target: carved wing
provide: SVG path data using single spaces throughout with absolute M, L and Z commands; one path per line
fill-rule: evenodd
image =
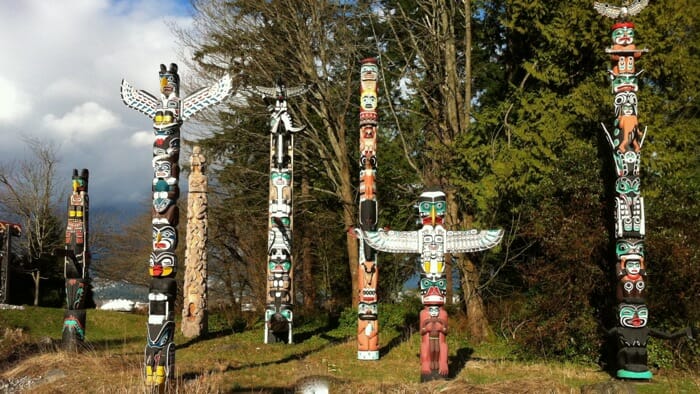
M 301 95 L 305 93 L 309 90 L 309 86 L 307 85 L 303 85 L 297 87 L 287 88 L 287 94 L 286 96 L 287 98 Z
M 628 13 L 631 17 L 632 16 L 639 14 L 643 8 L 644 9 L 648 4 L 648 0 L 636 0 L 634 3 L 629 6 L 628 7 Z
M 492 248 L 500 242 L 503 236 L 503 230 L 499 229 L 497 230 L 484 230 L 480 231 L 476 230 L 462 231 L 448 231 L 445 238 L 445 251 L 448 253 L 464 253 L 482 251 Z
M 123 78 L 121 86 L 121 97 L 125 105 L 131 108 L 143 113 L 150 118 L 153 119 L 157 109 L 161 104 L 157 98 L 151 94 L 143 90 L 137 90 Z
M 594 9 L 600 14 L 607 17 L 615 19 L 619 17 L 621 13 L 622 9 L 619 7 L 611 5 L 607 3 L 598 2 L 594 2 Z
M 360 240 L 364 240 L 371 247 L 376 250 L 393 253 L 420 253 L 419 234 L 417 231 L 386 231 L 382 230 L 376 231 L 364 231 L 355 227 L 355 232 Z
M 191 94 L 184 99 L 182 103 L 182 108 L 181 117 L 183 121 L 189 118 L 198 112 L 210 106 L 220 103 L 231 93 L 232 87 L 232 78 L 226 73 L 218 82 L 212 86 L 203 88 Z
M 245 89 L 245 90 L 259 95 L 263 97 L 264 98 L 277 98 L 277 90 L 276 88 L 272 88 L 259 86 L 250 86 Z

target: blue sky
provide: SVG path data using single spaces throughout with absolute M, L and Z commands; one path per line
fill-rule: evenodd
M 172 26 L 187 28 L 192 24 L 189 0 L 24 0 L 20 1 L 0 1 L 0 54 L 0 162 L 22 160 L 27 153 L 22 139 L 26 137 L 41 139 L 55 146 L 61 161 L 56 175 L 69 187 L 72 168 L 90 168 L 90 196 L 92 205 L 139 203 L 149 200 L 152 173 L 150 149 L 153 141 L 151 122 L 148 118 L 122 105 L 119 92 L 121 79 L 125 78 L 135 87 L 153 92 L 158 92 L 158 69 L 160 63 L 178 62 L 184 82 L 190 72 L 182 60 L 188 58 L 172 31 Z M 197 87 L 184 85 L 183 95 Z

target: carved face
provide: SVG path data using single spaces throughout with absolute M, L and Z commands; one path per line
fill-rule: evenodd
M 87 169 L 83 169 L 82 174 L 78 176 L 78 171 L 74 169 L 72 180 L 72 184 L 73 192 L 78 193 L 82 191 L 87 192 L 88 186 L 88 173 Z
M 645 326 L 647 322 L 648 318 L 648 309 L 646 305 L 642 304 L 638 305 L 630 304 L 619 304 L 619 321 L 622 327 L 636 328 L 640 328 Z
M 149 272 L 151 276 L 156 277 L 164 276 L 168 276 L 174 273 L 175 269 L 176 261 L 176 257 L 175 253 L 166 251 L 161 251 L 159 252 L 152 252 L 150 257 L 149 266 Z
M 642 257 L 644 256 L 644 240 L 639 240 L 619 239 L 616 243 L 616 254 L 619 261 L 623 256 Z
M 435 306 L 429 306 L 428 308 L 428 312 L 431 317 L 436 318 L 439 316 L 440 308 L 441 307 Z
M 174 227 L 166 224 L 158 224 L 153 226 L 153 250 L 158 251 L 169 251 L 174 252 L 177 245 L 177 233 Z
M 626 46 L 627 45 L 633 44 L 635 35 L 634 26 L 630 23 L 621 23 L 614 26 L 611 36 L 614 44 Z
M 444 277 L 438 276 L 428 276 L 421 273 L 420 286 L 422 301 L 424 305 L 444 305 L 447 292 L 447 281 Z
M 620 194 L 631 196 L 639 195 L 640 191 L 640 178 L 636 177 L 623 176 L 616 179 L 616 191 Z
M 153 162 L 154 174 L 154 178 L 165 178 L 163 179 L 172 178 L 177 178 L 179 174 L 178 175 L 179 166 L 167 160 L 157 160 Z
M 638 91 L 638 86 L 637 77 L 633 74 L 620 74 L 615 76 L 612 82 L 612 89 L 613 93 L 628 92 L 634 92 Z
M 424 225 L 430 225 L 434 226 L 438 224 L 442 224 L 446 213 L 446 198 L 444 193 L 440 191 L 433 192 L 423 192 L 419 197 L 417 206 L 421 220 Z

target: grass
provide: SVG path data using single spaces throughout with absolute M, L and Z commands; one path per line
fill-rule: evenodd
M 168 392 L 197 393 L 230 392 L 260 393 L 291 392 L 297 383 L 309 377 L 322 377 L 330 382 L 332 393 L 461 393 L 467 391 L 477 393 L 579 393 L 582 386 L 611 382 L 611 377 L 596 365 L 546 362 L 524 362 L 513 358 L 507 342 L 497 340 L 472 346 L 461 332 L 451 332 L 449 338 L 451 380 L 419 384 L 419 335 L 413 335 L 404 340 L 403 335 L 390 329 L 382 332 L 382 358 L 379 362 L 357 361 L 355 338 L 343 335 L 347 330 L 327 330 L 319 323 L 308 323 L 295 328 L 295 336 L 303 339 L 292 345 L 279 344 L 263 345 L 260 325 L 251 330 L 234 333 L 212 317 L 209 338 L 190 341 L 177 333 L 176 380 Z M 141 377 L 145 336 L 145 315 L 93 310 L 87 313 L 87 349 L 77 354 L 62 352 L 59 347 L 63 313 L 60 309 L 26 307 L 26 310 L 0 310 L 0 382 L 17 382 L 23 379 L 33 381 L 29 393 L 67 393 L 75 390 L 98 393 L 128 393 L 145 391 Z M 700 393 L 700 375 L 681 371 L 659 370 L 651 382 L 617 383 L 643 393 Z

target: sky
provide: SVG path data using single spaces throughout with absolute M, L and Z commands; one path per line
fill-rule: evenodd
M 142 204 L 149 200 L 153 171 L 151 165 L 153 136 L 151 119 L 125 106 L 120 99 L 120 84 L 123 77 L 137 88 L 158 94 L 158 72 L 160 64 L 178 63 L 183 82 L 189 70 L 182 61 L 187 55 L 173 32 L 173 26 L 187 28 L 192 25 L 192 10 L 188 0 L 0 0 L 0 94 L 0 162 L 7 163 L 26 159 L 28 152 L 24 139 L 37 138 L 55 147 L 60 162 L 57 171 L 57 182 L 64 182 L 69 191 L 72 168 L 88 168 L 90 172 L 89 192 L 91 207 L 111 205 Z M 194 90 L 183 84 L 181 97 Z M 186 124 L 182 129 L 183 137 L 188 137 Z M 181 176 L 180 186 L 187 181 Z M 187 159 L 181 154 L 180 163 Z

